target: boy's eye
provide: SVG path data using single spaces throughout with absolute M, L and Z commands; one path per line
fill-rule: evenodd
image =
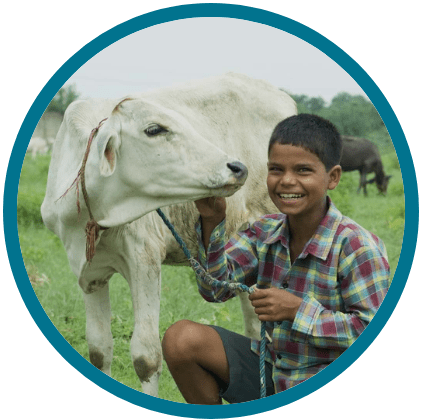
M 272 166 L 268 166 L 268 171 L 270 172 L 274 172 L 282 170 L 278 167 Z
M 299 168 L 298 172 L 303 173 L 308 173 L 312 171 L 309 167 L 301 167 L 303 168 Z

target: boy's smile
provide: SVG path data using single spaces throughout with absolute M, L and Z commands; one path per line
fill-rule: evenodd
M 341 168 L 337 165 L 327 172 L 325 166 L 315 154 L 301 147 L 291 145 L 275 143 L 271 148 L 269 155 L 267 185 L 269 194 L 273 202 L 281 212 L 293 217 L 301 218 L 305 215 L 308 222 L 315 223 L 320 221 L 326 213 L 326 194 L 328 189 L 334 189 L 340 180 Z

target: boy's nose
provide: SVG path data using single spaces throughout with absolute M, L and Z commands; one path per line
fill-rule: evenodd
M 281 184 L 286 185 L 294 185 L 296 182 L 296 178 L 291 174 L 285 173 L 287 174 L 283 174 L 285 175 L 281 177 Z

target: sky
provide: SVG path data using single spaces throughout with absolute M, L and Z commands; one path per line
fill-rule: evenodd
M 149 90 L 193 79 L 198 79 L 221 74 L 231 71 L 243 73 L 255 78 L 266 80 L 276 86 L 293 94 L 304 94 L 310 96 L 321 96 L 328 104 L 337 93 L 346 91 L 352 94 L 366 95 L 353 78 L 334 61 L 319 50 L 301 39 L 288 33 L 266 25 L 238 19 L 224 18 L 206 18 L 202 17 L 169 22 L 144 29 L 118 41 L 97 54 L 77 71 L 65 84 L 74 84 L 82 97 L 117 98 L 133 93 Z

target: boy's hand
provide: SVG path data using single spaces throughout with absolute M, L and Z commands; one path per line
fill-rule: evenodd
M 226 203 L 225 198 L 221 197 L 210 197 L 195 201 L 196 206 L 201 216 L 202 234 L 202 238 L 206 254 L 208 249 L 210 238 L 213 230 L 225 219 L 226 213 Z
M 285 290 L 273 287 L 266 289 L 256 289 L 249 297 L 250 300 L 260 321 L 280 322 L 286 320 L 293 322 L 299 307 L 302 301 L 302 299 Z
M 218 221 L 217 225 L 225 218 L 226 212 L 226 202 L 224 197 L 209 197 L 195 201 L 195 204 L 201 216 L 202 220 L 213 222 Z

